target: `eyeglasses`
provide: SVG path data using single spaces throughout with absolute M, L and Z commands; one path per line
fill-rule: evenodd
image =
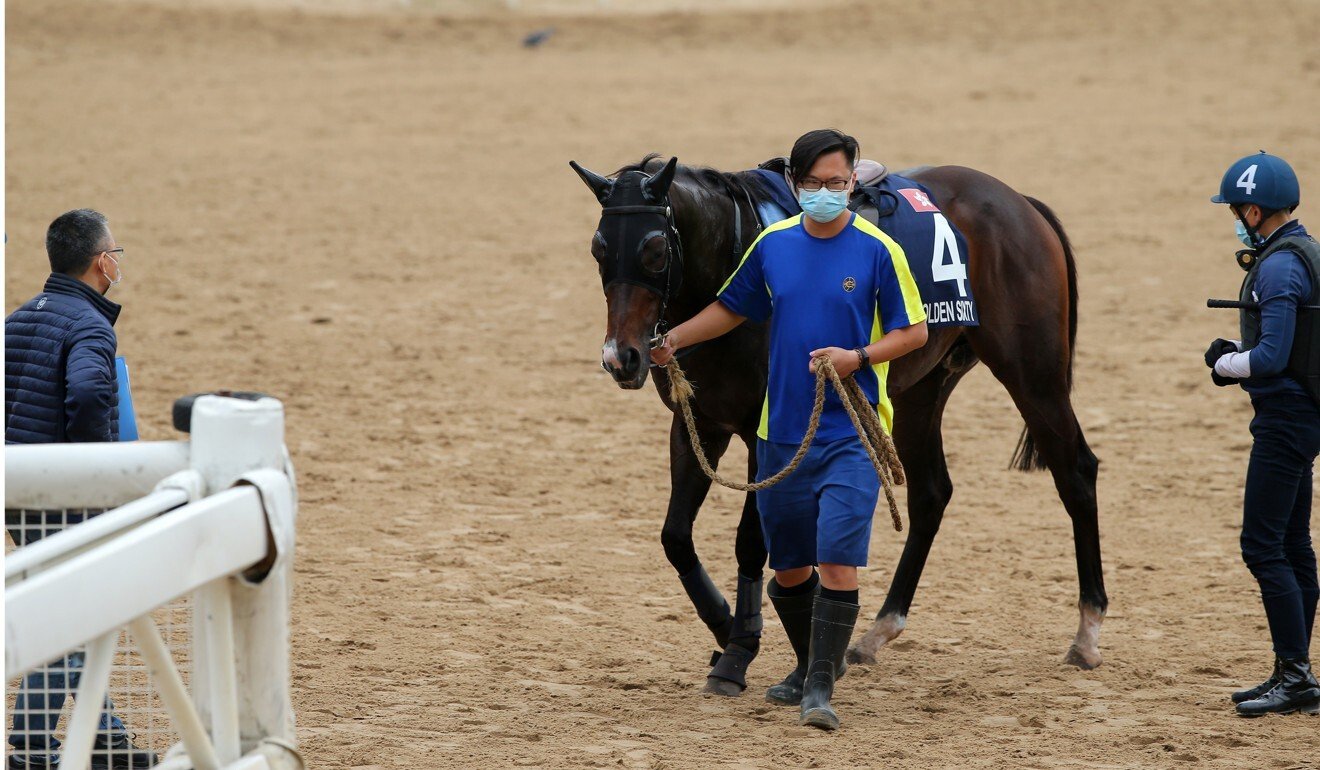
M 826 181 L 822 181 L 811 177 L 807 177 L 798 182 L 798 186 L 802 189 L 810 192 L 819 191 L 823 187 L 828 190 L 834 192 L 841 192 L 846 190 L 851 181 L 850 179 L 834 178 Z
M 104 250 L 99 254 L 116 255 L 111 257 L 117 261 L 124 256 L 125 247 L 117 247 L 112 249 Z

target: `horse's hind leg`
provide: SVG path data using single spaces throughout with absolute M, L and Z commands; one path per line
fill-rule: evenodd
M 702 566 L 696 552 L 693 540 L 693 525 L 712 483 L 700 468 L 682 418 L 675 413 L 670 436 L 671 493 L 661 539 L 667 558 L 678 573 L 681 582 L 698 615 L 714 635 L 718 647 L 723 650 L 728 644 L 733 621 L 728 603 Z M 713 431 L 702 431 L 698 428 L 702 447 L 711 464 L 716 465 L 728 446 L 731 434 Z
M 1008 391 L 1025 420 L 1033 448 L 1028 448 L 1027 455 L 1035 454 L 1051 472 L 1061 500 L 1072 521 L 1079 585 L 1079 628 L 1064 661 L 1084 669 L 1093 669 L 1103 661 L 1097 642 L 1108 601 L 1104 585 L 1101 556 L 1096 487 L 1098 461 L 1087 444 L 1070 402 L 1067 352 L 1043 340 L 1009 342 L 993 337 L 993 330 L 982 327 L 968 334 L 976 351 Z
M 878 650 L 899 635 L 905 628 L 906 618 L 932 545 L 953 490 L 943 451 L 941 430 L 942 414 L 950 394 L 960 379 L 976 363 L 965 343 L 960 342 L 932 372 L 895 400 L 894 440 L 907 477 L 907 497 L 910 531 L 887 596 L 871 628 L 848 649 L 848 663 L 870 664 L 875 662 Z

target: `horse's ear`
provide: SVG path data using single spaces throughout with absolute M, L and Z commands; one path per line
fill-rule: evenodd
M 667 194 L 674 178 L 677 164 L 677 157 L 671 157 L 670 161 L 658 172 L 647 180 L 644 185 L 644 190 L 651 199 L 658 202 L 663 200 Z
M 570 164 L 572 168 L 592 191 L 599 201 L 603 203 L 608 197 L 614 183 L 608 179 L 582 167 L 574 161 L 570 160 Z

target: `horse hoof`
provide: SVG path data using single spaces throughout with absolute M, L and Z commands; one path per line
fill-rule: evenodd
M 708 677 L 703 692 L 707 694 L 725 697 L 740 697 L 745 688 L 734 682 L 716 677 Z
M 803 693 L 801 685 L 781 683 L 767 689 L 765 697 L 767 702 L 778 705 L 791 706 L 799 706 L 801 702 Z
M 1075 666 L 1080 669 L 1085 670 L 1093 670 L 1102 664 L 1102 657 L 1098 649 L 1093 649 L 1088 651 L 1081 648 L 1074 644 L 1070 648 L 1064 659 L 1065 664 Z
M 878 661 L 876 655 L 879 650 L 901 634 L 906 626 L 906 619 L 904 615 L 888 614 L 877 618 L 872 627 L 847 649 L 845 660 L 848 664 L 873 665 Z
M 847 663 L 857 665 L 874 665 L 877 661 L 876 656 L 872 653 L 866 652 L 858 645 L 851 645 L 847 651 L 845 657 Z

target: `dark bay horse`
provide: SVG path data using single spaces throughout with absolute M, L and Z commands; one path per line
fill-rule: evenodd
M 917 585 L 953 490 L 942 447 L 941 414 L 958 381 L 980 360 L 1007 389 L 1025 422 L 1012 465 L 1021 470 L 1048 468 L 1072 524 L 1080 589 L 1080 624 L 1064 662 L 1088 669 L 1100 665 L 1099 631 L 1108 604 L 1102 574 L 1096 491 L 1098 461 L 1088 447 L 1070 401 L 1077 316 L 1076 270 L 1072 249 L 1060 222 L 1046 205 L 979 171 L 948 165 L 903 173 L 930 189 L 943 212 L 966 237 L 968 277 L 979 306 L 981 326 L 932 328 L 926 345 L 892 364 L 887 383 L 895 410 L 894 439 L 907 474 L 907 500 L 910 531 L 886 599 L 874 623 L 849 649 L 849 663 L 873 663 L 878 650 L 902 632 Z M 710 303 L 759 230 L 753 201 L 766 194 L 761 176 L 750 172 L 729 173 L 662 162 L 653 154 L 607 178 L 571 163 L 602 205 L 602 216 L 591 245 L 605 285 L 608 319 L 602 363 L 621 388 L 640 389 L 648 378 L 650 341 L 659 324 L 677 325 Z M 669 399 L 665 370 L 656 368 L 655 383 L 663 401 L 675 413 L 670 432 L 671 495 L 660 541 L 701 617 L 726 653 L 741 652 L 743 671 L 758 649 L 735 650 L 729 635 L 760 628 L 760 578 L 766 557 L 754 495 L 746 495 L 736 539 L 740 594 L 733 611 L 703 569 L 692 542 L 693 523 L 712 483 L 699 468 L 681 417 Z M 682 367 L 697 387 L 693 405 L 704 450 L 715 463 L 735 435 L 748 445 L 748 479 L 755 478 L 755 444 L 768 370 L 767 327 L 747 322 L 725 336 L 680 353 Z M 712 677 L 707 691 L 737 695 L 743 687 L 731 688 Z

